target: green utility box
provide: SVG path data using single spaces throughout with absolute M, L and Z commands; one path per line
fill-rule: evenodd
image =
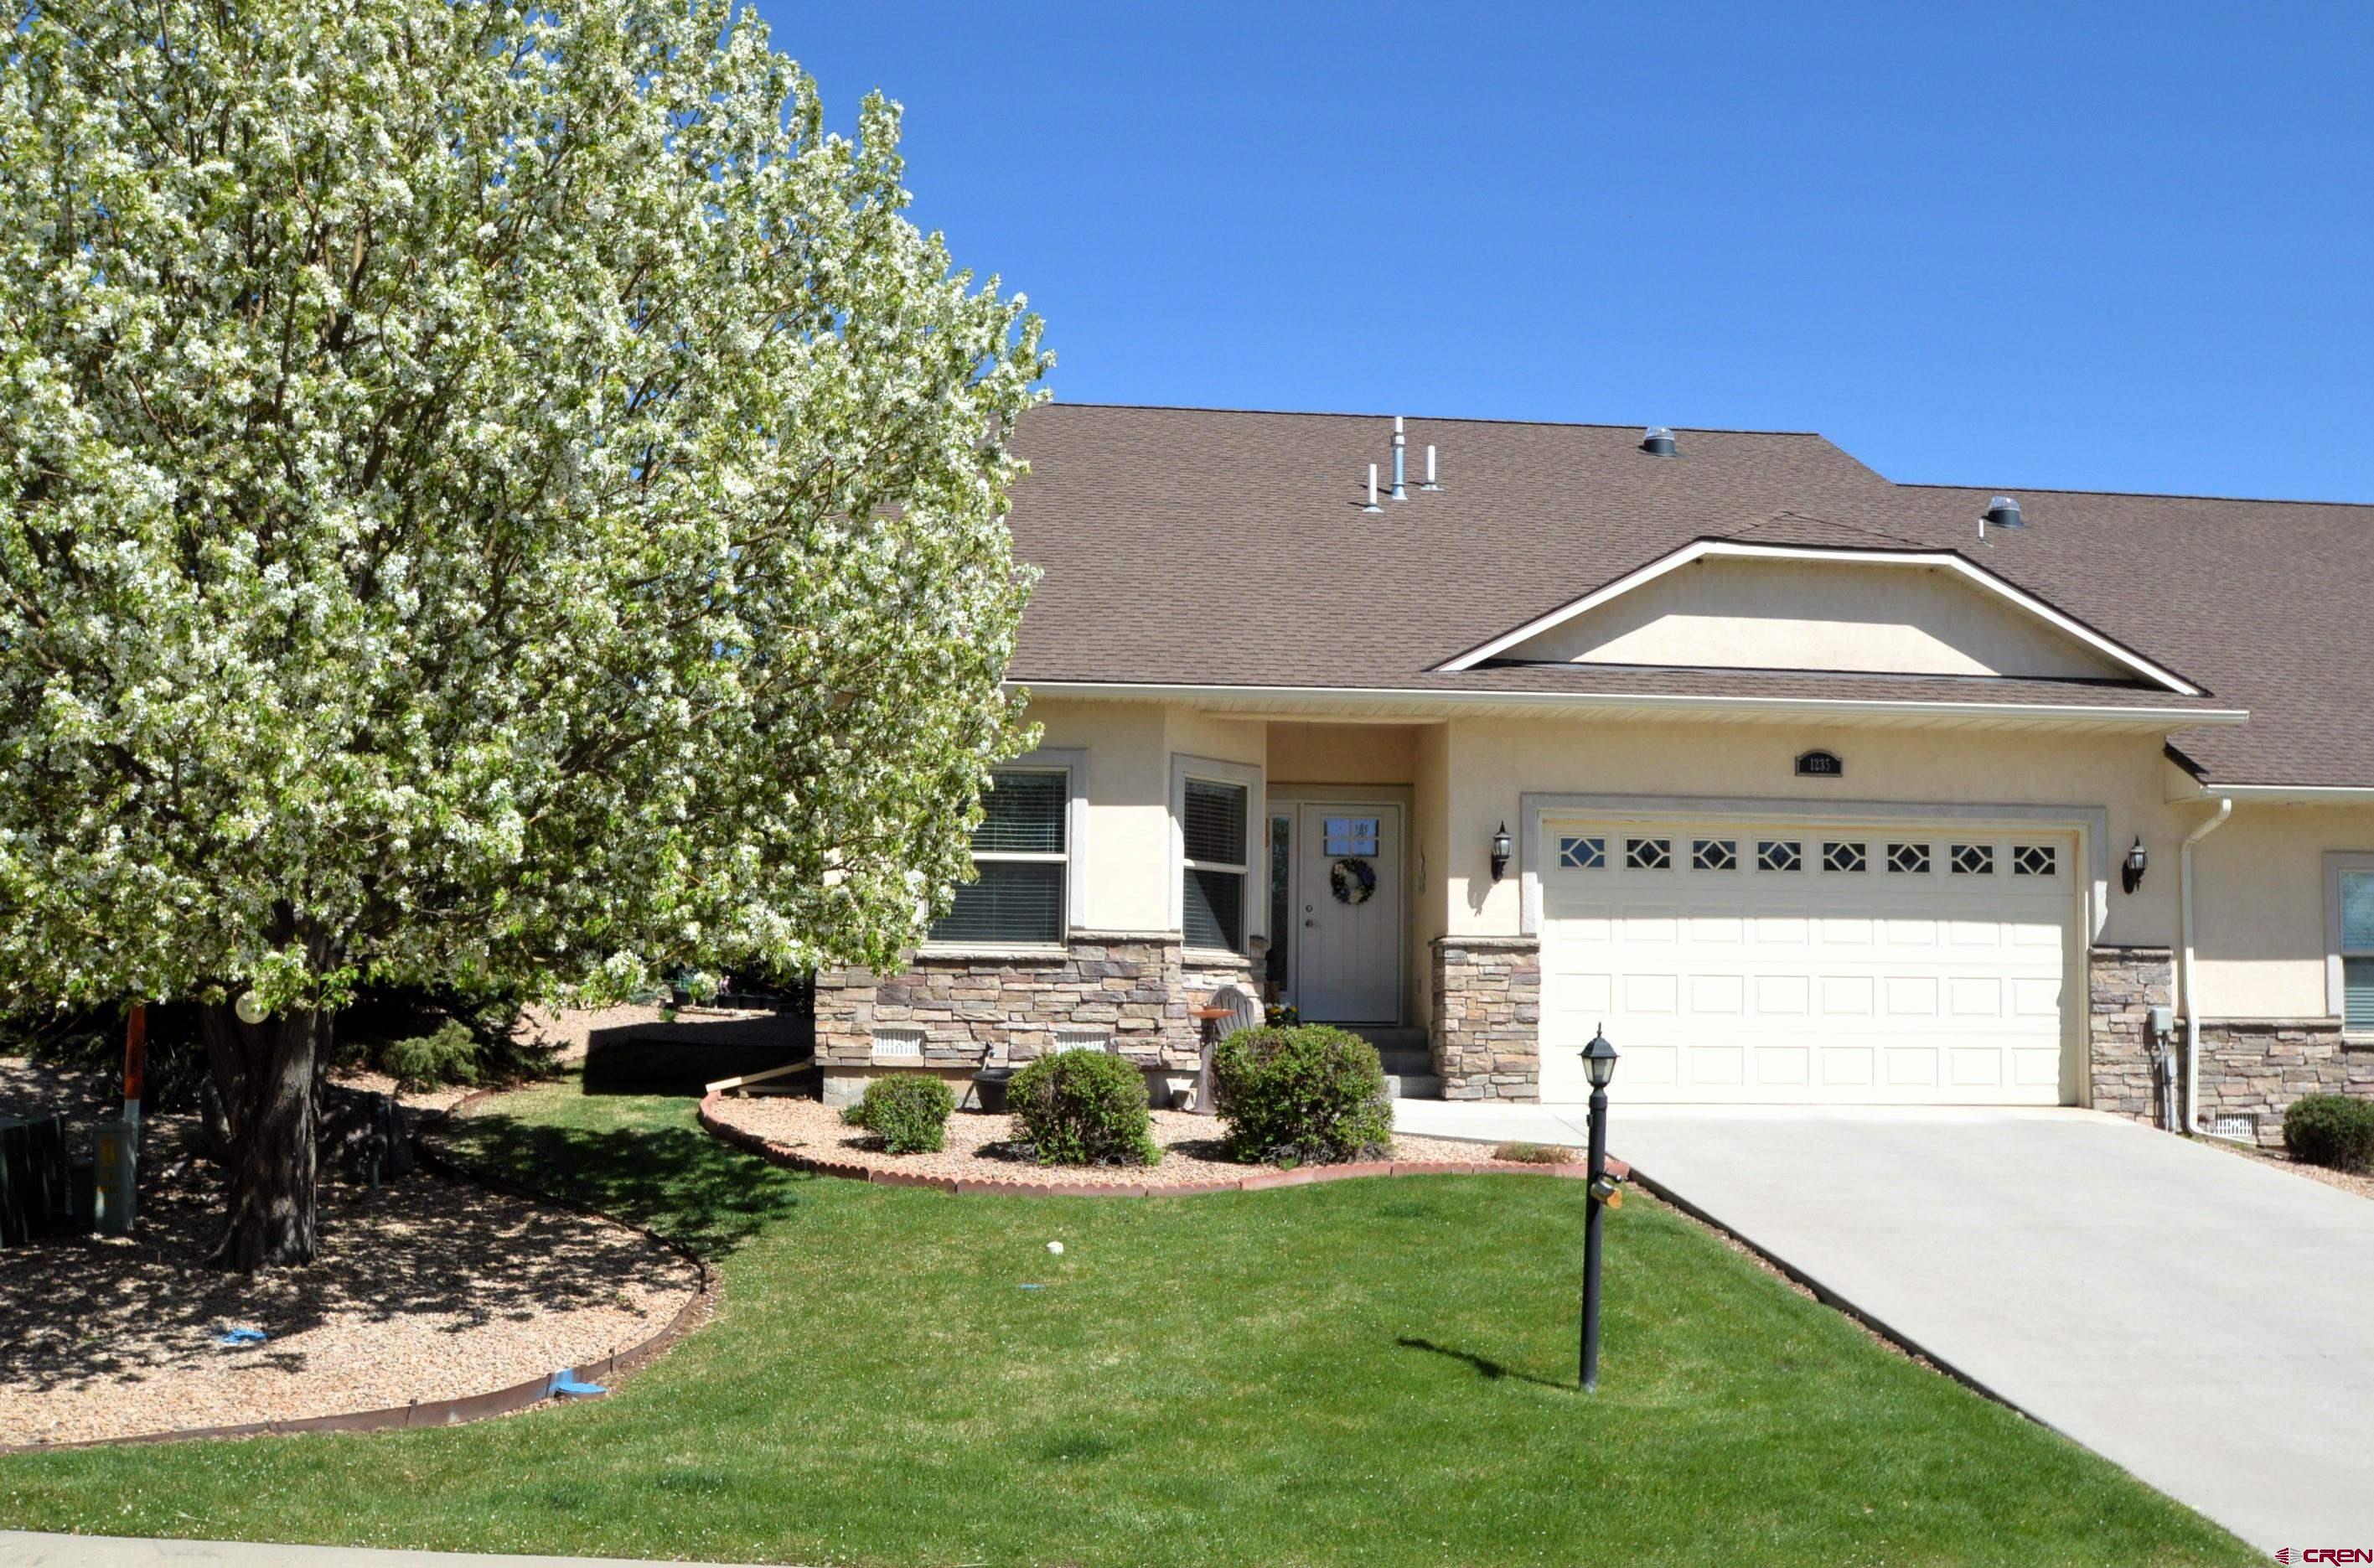
M 110 1118 L 94 1123 L 94 1217 L 96 1230 L 108 1234 L 128 1234 L 135 1221 L 138 1124 L 123 1118 Z

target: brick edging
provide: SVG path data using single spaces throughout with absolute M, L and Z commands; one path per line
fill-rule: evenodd
M 483 1393 L 376 1409 L 311 1417 L 170 1430 L 78 1441 L 0 1445 L 0 1456 L 209 1439 L 324 1432 L 362 1432 L 456 1425 L 523 1410 L 555 1398 L 558 1382 L 609 1380 L 605 1387 L 648 1364 L 699 1324 L 714 1308 L 718 1289 L 713 1271 L 693 1250 L 649 1229 L 509 1181 L 475 1173 L 438 1152 L 421 1140 L 422 1127 L 409 1138 L 419 1162 L 446 1178 L 568 1210 L 634 1232 L 693 1264 L 699 1280 L 695 1292 L 658 1331 L 623 1350 L 557 1373 Z M 427 1126 L 439 1125 L 499 1091 L 482 1089 L 464 1097 L 435 1115 Z
M 704 1129 L 723 1142 L 784 1168 L 821 1175 L 888 1186 L 923 1187 L 957 1195 L 993 1194 L 1040 1197 L 1137 1197 L 1267 1190 L 1336 1181 L 1404 1175 L 1524 1174 L 1586 1180 L 1588 1169 L 1581 1160 L 1558 1165 L 1510 1161 L 1374 1161 L 1260 1172 L 1242 1178 L 1173 1183 L 1096 1184 L 938 1176 L 877 1169 L 856 1161 L 818 1159 L 731 1125 L 714 1113 L 723 1094 L 710 1094 L 701 1101 L 698 1115 Z

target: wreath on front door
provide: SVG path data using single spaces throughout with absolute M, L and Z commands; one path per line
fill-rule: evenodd
M 1329 878 L 1332 894 L 1337 902 L 1349 905 L 1357 905 L 1366 902 L 1374 894 L 1377 879 L 1374 870 L 1367 860 L 1352 857 L 1336 859 L 1331 866 Z

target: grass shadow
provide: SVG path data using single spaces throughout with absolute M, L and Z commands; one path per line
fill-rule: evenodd
M 1395 1342 L 1403 1349 L 1418 1350 L 1466 1364 L 1487 1382 L 1511 1379 L 1547 1388 L 1569 1390 L 1573 1385 L 1515 1370 L 1499 1362 L 1476 1353 L 1442 1346 L 1426 1338 L 1403 1336 Z
M 523 1119 L 495 1109 L 463 1116 L 436 1134 L 439 1143 L 460 1163 L 650 1229 L 713 1260 L 731 1253 L 801 1205 L 798 1188 L 811 1178 L 781 1169 L 718 1141 L 694 1126 L 676 1126 L 582 1127 Z

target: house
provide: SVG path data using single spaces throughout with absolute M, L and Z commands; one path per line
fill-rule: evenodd
M 1194 1062 L 1197 1005 L 1230 980 L 1377 1039 L 1408 1092 L 1561 1102 L 1585 1095 L 1577 1051 L 1602 1027 L 1623 1053 L 1618 1091 L 1630 1102 L 2082 1105 L 2270 1139 L 2287 1103 L 2309 1091 L 2374 1091 L 2374 507 L 1894 484 L 1816 434 L 1410 419 L 1213 410 L 1052 405 L 1025 418 L 1017 443 L 1033 466 L 1010 519 L 1020 555 L 1043 572 L 1011 669 L 1044 729 L 1041 747 L 999 772 L 975 846 L 980 874 L 899 973 L 820 976 L 817 1045 L 833 1098 L 899 1067 L 957 1074 L 1072 1045 L 1104 1046 L 1172 1077 Z

